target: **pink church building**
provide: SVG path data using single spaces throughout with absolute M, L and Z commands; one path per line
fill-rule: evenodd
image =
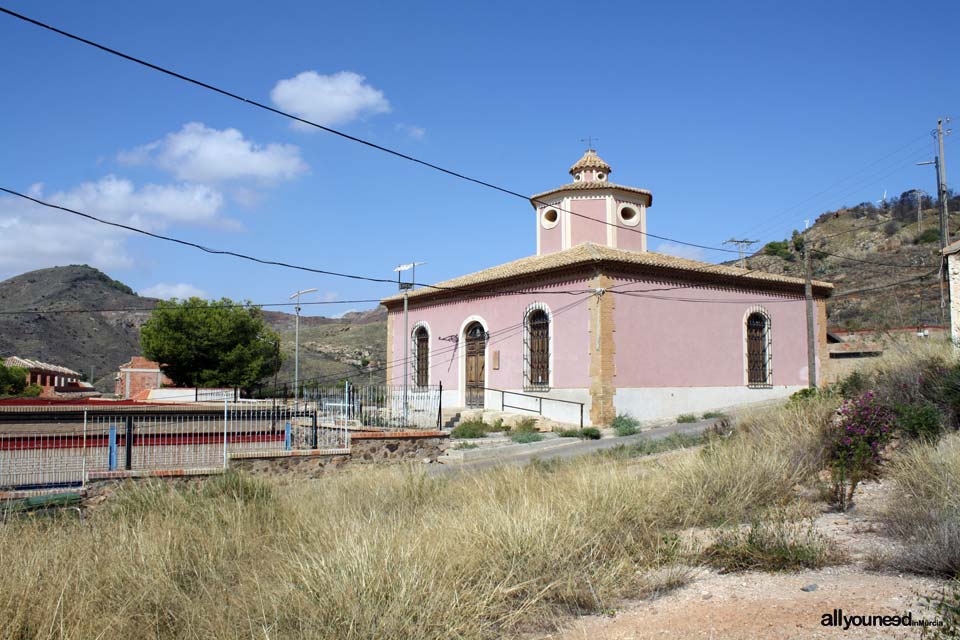
M 610 182 L 611 167 L 591 149 L 569 170 L 574 181 L 530 198 L 536 213 L 536 255 L 408 292 L 407 337 L 404 333 L 403 294 L 387 297 L 387 368 L 393 383 L 402 383 L 405 348 L 409 349 L 408 368 L 410 392 L 442 383 L 442 406 L 506 411 L 501 403 L 537 408 L 530 395 L 585 403 L 585 424 L 607 425 L 618 412 L 649 420 L 784 397 L 808 385 L 804 281 L 797 278 L 696 261 L 648 251 L 646 231 L 652 192 Z M 825 301 L 833 289 L 830 283 L 814 281 L 817 368 L 827 359 Z M 559 421 L 578 423 L 579 406 L 543 402 L 543 415 Z M 504 396 L 501 391 L 528 395 Z

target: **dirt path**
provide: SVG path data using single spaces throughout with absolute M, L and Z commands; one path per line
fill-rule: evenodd
M 886 488 L 874 482 L 863 489 L 858 507 L 848 514 L 825 513 L 816 519 L 817 528 L 850 556 L 849 565 L 783 574 L 758 573 L 721 574 L 703 569 L 687 587 L 655 599 L 626 603 L 613 617 L 596 616 L 580 618 L 561 632 L 542 637 L 557 640 L 637 640 L 659 638 L 704 638 L 712 640 L 830 638 L 920 638 L 920 628 L 864 627 L 841 628 L 822 626 L 822 616 L 842 608 L 844 615 L 902 615 L 911 610 L 914 620 L 935 618 L 919 601 L 918 594 L 935 593 L 944 583 L 938 580 L 907 574 L 871 571 L 878 558 L 895 550 L 893 543 L 878 533 L 875 523 L 875 510 Z

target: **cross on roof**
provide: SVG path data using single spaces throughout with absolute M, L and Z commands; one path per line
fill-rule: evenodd
M 581 142 L 586 142 L 588 146 L 587 149 L 588 151 L 593 150 L 593 142 L 600 139 L 590 136 L 586 138 L 580 139 Z

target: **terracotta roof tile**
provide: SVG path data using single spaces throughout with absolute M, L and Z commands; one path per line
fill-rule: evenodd
M 530 200 L 536 206 L 536 201 L 562 191 L 571 190 L 587 190 L 610 189 L 642 194 L 648 196 L 652 205 L 652 193 L 648 190 L 621 185 L 605 181 L 581 181 L 566 184 L 548 191 L 531 196 Z
M 453 288 L 472 287 L 482 284 L 545 272 L 555 269 L 594 262 L 607 261 L 630 266 L 672 269 L 711 275 L 735 277 L 748 285 L 752 282 L 803 285 L 804 279 L 782 275 L 748 270 L 737 267 L 701 262 L 654 252 L 638 252 L 612 248 L 591 243 L 583 243 L 569 249 L 539 256 L 531 256 L 438 283 L 437 287 Z M 410 299 L 430 294 L 443 294 L 442 290 L 426 287 L 409 291 Z M 813 281 L 814 286 L 823 289 L 833 289 L 831 282 Z M 403 300 L 400 294 L 383 299 L 384 304 Z
M 612 171 L 610 165 L 601 159 L 594 150 L 588 149 L 580 159 L 571 167 L 569 171 L 572 175 L 584 169 L 599 169 L 609 173 Z
M 79 373 L 68 368 L 56 365 L 37 361 L 16 356 L 12 356 L 5 359 L 5 366 L 10 367 L 16 367 L 25 368 L 31 370 L 41 370 L 45 372 L 63 373 L 69 375 L 79 376 Z

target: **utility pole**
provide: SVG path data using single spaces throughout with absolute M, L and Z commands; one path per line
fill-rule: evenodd
M 949 214 L 947 206 L 947 189 L 943 140 L 944 136 L 943 123 L 943 119 L 938 119 L 936 131 L 938 146 L 937 166 L 936 164 L 938 183 L 938 195 L 940 207 L 941 250 L 949 244 Z M 950 130 L 946 132 L 949 134 Z
M 408 323 L 408 296 L 409 290 L 413 288 L 415 284 L 415 268 L 426 263 L 414 261 L 410 263 L 397 266 L 394 271 L 398 273 L 398 287 L 403 293 L 404 333 L 403 385 L 403 406 L 404 426 L 408 426 L 408 415 L 409 359 L 409 347 L 410 337 Z M 400 273 L 407 270 L 412 270 L 412 278 L 410 282 L 405 282 L 401 281 Z
M 757 240 L 737 239 L 730 239 L 723 242 L 723 245 L 732 244 L 737 245 L 739 256 L 740 267 L 746 269 L 744 258 L 745 251 L 753 244 L 757 243 Z
M 290 296 L 290 299 L 296 298 L 295 313 L 296 313 L 295 328 L 295 411 L 298 411 L 299 393 L 299 330 L 301 306 L 300 305 L 300 296 L 308 293 L 317 292 L 316 288 L 309 289 L 299 290 Z
M 811 249 L 809 241 L 805 239 L 803 252 L 805 275 L 805 297 L 807 332 L 808 387 L 812 388 L 816 388 L 817 384 L 816 373 L 816 355 L 815 348 L 816 344 L 814 324 L 814 311 L 812 287 Z

